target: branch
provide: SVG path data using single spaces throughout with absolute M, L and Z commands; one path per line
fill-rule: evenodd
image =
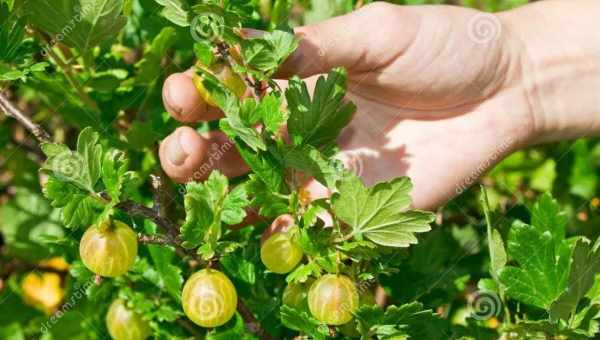
M 5 112 L 6 115 L 15 119 L 22 125 L 31 133 L 33 134 L 40 143 L 51 143 L 51 138 L 48 132 L 47 132 L 39 125 L 33 122 L 30 117 L 29 117 L 20 110 L 13 104 L 0 92 L 0 109 Z
M 271 340 L 273 339 L 262 327 L 258 321 L 250 311 L 246 305 L 242 302 L 240 298 L 238 298 L 238 305 L 237 309 L 240 314 L 244 320 L 247 327 L 249 331 L 253 333 L 259 337 L 263 340 Z
M 177 319 L 176 322 L 185 329 L 196 338 L 198 339 L 202 339 L 203 337 L 202 333 L 198 331 L 194 325 L 189 320 L 185 319 Z

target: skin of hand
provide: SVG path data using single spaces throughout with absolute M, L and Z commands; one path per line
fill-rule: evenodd
M 378 2 L 346 15 L 294 30 L 301 40 L 299 49 L 288 59 L 278 74 L 283 78 L 296 74 L 314 83 L 315 77 L 338 65 L 348 69 L 348 99 L 354 101 L 358 108 L 356 116 L 337 141 L 355 165 L 355 169 L 367 184 L 406 175 L 413 181 L 413 206 L 422 209 L 435 208 L 467 188 L 502 158 L 519 148 L 541 142 L 587 135 L 600 131 L 600 31 L 596 29 L 594 16 L 600 9 L 596 0 L 549 1 L 494 15 L 454 6 L 399 6 Z M 215 168 L 229 176 L 237 176 L 249 171 L 232 144 L 219 131 L 200 136 L 190 127 L 181 127 L 163 141 L 159 152 L 163 170 L 176 181 L 202 180 Z M 219 119 L 223 114 L 202 102 L 193 85 L 189 72 L 171 75 L 164 83 L 163 94 L 164 105 L 174 118 L 184 122 Z M 312 185 L 312 190 L 318 197 L 320 189 Z

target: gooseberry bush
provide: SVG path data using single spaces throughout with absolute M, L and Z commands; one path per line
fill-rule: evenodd
M 350 11 L 370 1 L 213 0 L 195 1 L 108 0 L 0 1 L 0 107 L 7 117 L 0 122 L 0 237 L 0 338 L 18 339 L 184 339 L 195 338 L 220 339 L 352 338 L 373 339 L 587 339 L 597 334 L 600 305 L 600 251 L 593 225 L 598 223 L 597 170 L 600 148 L 594 141 L 577 141 L 568 165 L 557 166 L 568 146 L 530 149 L 511 156 L 483 180 L 487 188 L 469 190 L 435 213 L 411 208 L 411 180 L 404 176 L 368 186 L 360 179 L 360 169 L 347 169 L 340 158 L 336 140 L 357 110 L 346 98 L 347 72 L 339 67 L 319 77 L 313 88 L 296 76 L 284 86 L 274 78 L 276 71 L 299 45 L 290 27 Z M 179 125 L 162 108 L 160 89 L 167 74 L 193 69 L 193 83 L 205 102 L 225 113 L 218 122 L 186 124 L 199 132 L 224 131 L 251 171 L 236 179 L 203 168 L 181 185 L 166 178 L 156 157 L 160 142 Z M 314 180 L 327 189 L 329 197 L 314 197 L 307 187 Z M 509 2 L 488 1 L 484 9 L 505 9 Z M 261 36 L 247 36 L 245 26 L 265 30 Z M 549 192 L 556 192 L 564 208 Z

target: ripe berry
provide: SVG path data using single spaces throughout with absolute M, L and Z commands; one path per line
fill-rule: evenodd
M 114 340 L 142 340 L 151 335 L 151 330 L 149 324 L 133 311 L 127 308 L 124 301 L 120 299 L 116 299 L 111 305 L 106 316 L 106 323 L 109 333 Z
M 346 276 L 340 275 L 326 274 L 315 281 L 311 287 L 308 294 L 308 303 L 311 314 L 317 319 L 331 325 L 341 325 L 350 321 L 353 316 L 353 312 L 359 307 L 359 298 L 357 290 L 352 280 Z
M 108 277 L 115 277 L 126 273 L 133 264 L 137 255 L 137 237 L 134 231 L 127 225 L 118 221 L 106 221 L 98 225 L 91 226 L 84 234 L 80 242 L 80 256 L 85 266 L 97 275 Z
M 302 259 L 303 254 L 301 249 L 290 234 L 285 232 L 278 232 L 269 237 L 264 243 L 261 248 L 261 259 L 264 265 L 271 271 L 275 273 L 282 274 L 288 273 L 294 269 Z
M 202 327 L 211 328 L 223 325 L 231 319 L 237 308 L 237 294 L 234 286 L 227 276 L 221 272 L 213 269 L 204 269 L 197 272 L 190 277 L 185 284 L 182 293 L 182 301 L 184 312 L 190 320 Z

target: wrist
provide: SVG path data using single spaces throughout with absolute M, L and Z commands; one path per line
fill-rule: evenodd
M 526 6 L 520 9 L 499 14 L 507 30 L 509 51 L 513 56 L 515 65 L 519 70 L 517 79 L 511 85 L 511 90 L 519 94 L 522 102 L 520 106 L 529 118 L 531 127 L 526 143 L 533 144 L 596 135 L 600 135 L 600 55 L 600 32 L 595 28 L 597 20 L 594 14 L 600 12 L 600 4 L 594 0 L 580 0 L 576 1 L 550 1 Z

